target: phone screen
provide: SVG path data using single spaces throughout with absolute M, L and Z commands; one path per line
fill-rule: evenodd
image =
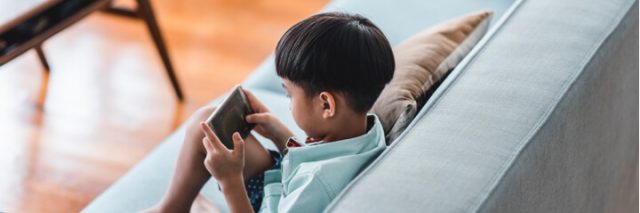
M 229 149 L 233 149 L 233 145 L 232 134 L 238 131 L 244 140 L 250 133 L 254 126 L 254 124 L 250 124 L 246 122 L 245 117 L 253 112 L 241 87 L 237 86 L 232 92 L 212 114 L 207 120 L 206 122 L 212 129 L 221 142 Z

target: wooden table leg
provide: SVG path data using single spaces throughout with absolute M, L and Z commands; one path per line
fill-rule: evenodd
M 169 57 L 168 52 L 163 39 L 149 0 L 136 0 L 137 3 L 136 8 L 121 8 L 113 6 L 113 2 L 109 2 L 109 6 L 105 10 L 106 12 L 132 18 L 140 18 L 144 20 L 149 30 L 155 45 L 159 53 L 167 74 L 168 75 L 177 97 L 180 102 L 184 101 L 184 96 L 172 64 Z
M 149 0 L 137 0 L 138 4 L 138 9 L 142 18 L 144 19 L 147 26 L 149 30 L 160 55 L 166 70 L 166 72 L 169 77 L 175 92 L 179 101 L 183 101 L 184 97 L 180 86 L 176 76 L 168 54 L 167 50 L 158 25 L 156 20 Z
M 50 67 L 43 50 L 42 47 L 42 43 L 38 44 L 34 48 L 40 61 L 42 65 L 45 70 L 45 72 L 43 72 L 41 86 L 36 102 L 36 105 L 42 109 L 44 109 L 44 106 L 46 99 L 48 88 L 50 69 Z
M 50 71 L 50 67 L 45 55 L 42 48 L 42 44 L 39 44 L 34 47 L 34 49 L 35 49 L 39 59 L 44 69 L 48 72 Z

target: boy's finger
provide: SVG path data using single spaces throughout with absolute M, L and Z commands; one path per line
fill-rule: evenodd
M 255 113 L 246 116 L 246 121 L 249 123 L 267 123 L 269 118 L 267 113 Z
M 203 145 L 208 153 L 212 153 L 216 151 L 215 150 L 212 146 L 211 142 L 209 141 L 207 137 L 203 137 L 202 141 Z
M 249 104 L 253 110 L 257 113 L 263 112 L 266 111 L 266 107 L 259 102 L 257 98 L 253 95 L 253 93 L 247 90 L 243 89 L 242 89 L 244 93 L 248 100 Z
M 227 148 L 225 147 L 224 147 L 218 138 L 208 125 L 203 122 L 201 122 L 201 128 L 205 135 L 209 140 L 211 142 L 212 146 L 215 150 L 224 150 Z
M 239 155 L 240 157 L 244 156 L 244 140 L 243 140 L 238 132 L 235 132 L 232 136 L 233 141 L 234 145 L 234 150 L 232 151 L 234 155 Z

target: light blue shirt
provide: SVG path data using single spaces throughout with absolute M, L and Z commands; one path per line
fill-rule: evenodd
M 378 118 L 374 115 L 368 115 L 367 120 L 369 129 L 366 134 L 353 138 L 326 143 L 318 143 L 295 148 L 289 148 L 282 161 L 282 170 L 270 170 L 265 173 L 265 179 L 264 196 L 260 212 L 322 212 L 333 199 L 365 168 L 386 148 L 384 132 Z

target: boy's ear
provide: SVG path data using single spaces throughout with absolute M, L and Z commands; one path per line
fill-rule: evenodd
M 322 106 L 321 105 L 323 112 L 322 114 L 323 118 L 330 118 L 334 116 L 336 111 L 336 97 L 332 94 L 329 92 L 324 91 L 319 94 L 319 96 Z

